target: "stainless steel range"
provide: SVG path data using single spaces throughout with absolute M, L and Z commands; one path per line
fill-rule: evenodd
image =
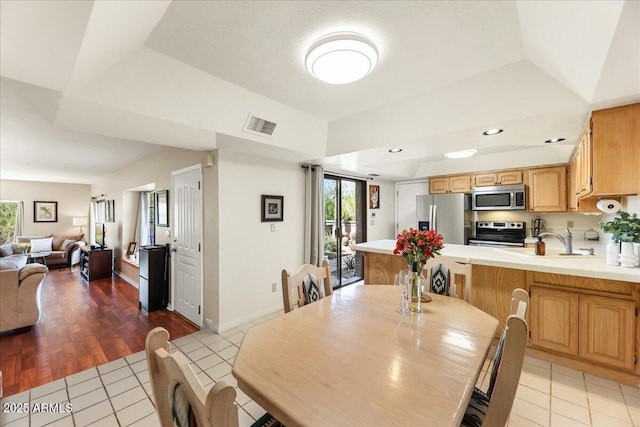
M 474 246 L 501 247 L 524 247 L 524 241 L 526 237 L 526 222 L 497 222 L 483 221 L 481 222 L 476 222 L 475 233 L 475 237 L 469 239 L 469 245 Z

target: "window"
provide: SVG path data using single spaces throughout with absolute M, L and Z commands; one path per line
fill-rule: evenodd
M 5 201 L 0 201 L 0 244 L 4 244 L 13 242 L 16 235 L 16 230 L 18 211 L 18 206 L 19 202 Z

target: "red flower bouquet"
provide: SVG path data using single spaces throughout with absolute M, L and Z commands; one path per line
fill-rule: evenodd
M 405 230 L 397 236 L 396 248 L 394 250 L 394 254 L 400 254 L 406 258 L 409 266 L 415 265 L 421 270 L 423 265 L 427 262 L 428 259 L 440 254 L 440 250 L 443 245 L 443 236 L 433 230 L 421 231 L 410 227 L 409 231 Z

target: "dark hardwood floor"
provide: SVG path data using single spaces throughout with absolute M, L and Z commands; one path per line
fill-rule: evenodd
M 146 335 L 153 327 L 162 326 L 168 330 L 172 340 L 199 330 L 196 326 L 176 313 L 165 310 L 144 314 L 138 309 L 138 290 L 115 275 L 111 278 L 87 282 L 81 279 L 78 266 L 71 269 L 51 269 L 41 287 L 41 316 L 36 325 L 28 332 L 10 335 L 0 335 L 0 370 L 3 376 L 4 398 L 29 389 L 143 350 Z

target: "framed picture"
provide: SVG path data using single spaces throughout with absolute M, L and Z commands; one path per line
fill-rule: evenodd
M 378 185 L 370 185 L 369 188 L 369 208 L 372 209 L 378 209 L 380 206 L 380 189 Z
M 156 225 L 160 227 L 169 227 L 168 202 L 168 190 L 164 190 L 156 192 L 156 213 L 157 211 Z
M 34 201 L 34 222 L 57 222 L 58 220 L 57 207 L 58 203 L 51 201 Z
M 128 257 L 134 254 L 136 248 L 137 242 L 130 242 L 127 249 L 126 256 Z
M 266 195 L 261 195 L 261 222 L 283 222 L 283 209 L 284 207 L 283 202 L 284 196 Z
M 115 222 L 115 207 L 114 209 L 115 201 L 113 200 L 107 200 L 105 206 L 105 222 Z

